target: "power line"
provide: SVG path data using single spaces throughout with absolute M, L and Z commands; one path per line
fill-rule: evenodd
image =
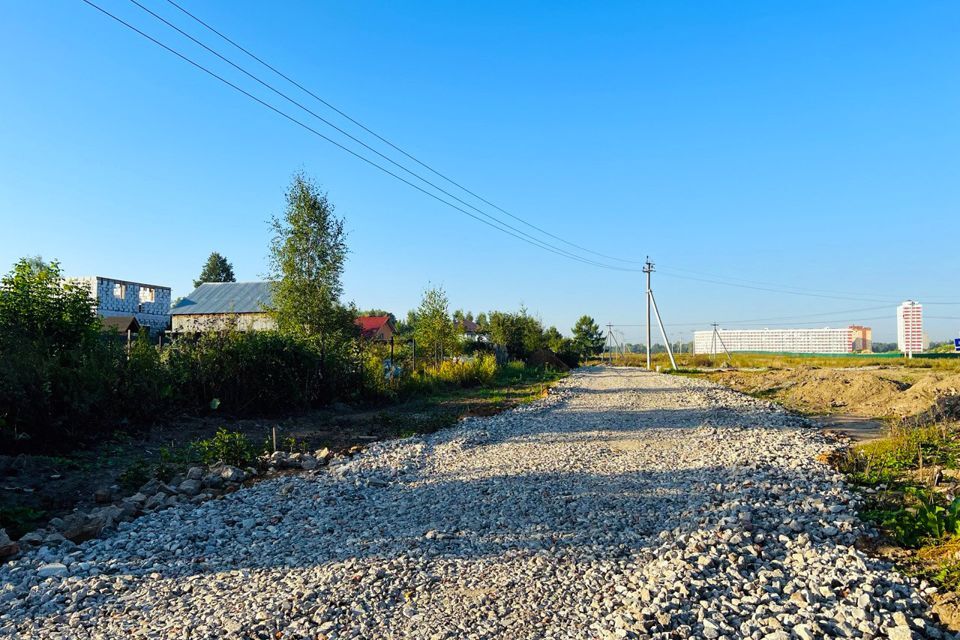
M 138 34 L 256 102 L 346 152 L 400 181 L 446 205 L 484 224 L 534 246 L 583 263 L 603 268 L 624 271 L 640 271 L 635 269 L 604 264 L 566 252 L 531 237 L 524 237 L 477 216 L 393 172 L 372 160 L 336 141 L 303 122 L 261 99 L 185 55 L 172 48 L 89 0 L 80 0 Z M 497 221 L 508 228 L 505 222 Z
M 250 78 L 335 130 L 393 165 L 454 200 L 505 227 L 530 239 L 551 247 L 571 257 L 575 254 L 538 239 L 482 210 L 470 203 L 465 201 L 384 154 L 307 107 L 239 65 L 142 4 L 139 0 L 128 0 L 133 4 L 228 64 Z
M 795 291 L 787 289 L 781 289 L 741 284 L 719 280 L 680 275 L 668 273 L 663 273 L 664 276 L 677 279 L 682 279 L 748 289 L 793 295 L 822 298 L 854 301 L 877 302 L 889 303 L 891 299 L 885 299 L 849 296 L 842 296 Z
M 850 299 L 855 299 L 863 295 L 858 293 L 841 292 L 833 290 L 794 286 L 720 275 L 714 273 L 667 266 L 669 267 L 660 267 L 667 272 L 674 271 L 708 276 L 709 277 L 728 284 L 732 282 L 739 282 L 757 285 L 762 285 L 801 292 L 824 293 L 832 294 Z M 925 301 L 924 304 L 943 305 L 949 305 L 960 304 L 960 302 L 934 301 Z M 915 296 L 914 299 L 918 298 L 922 299 L 927 296 Z M 673 277 L 683 277 L 674 274 Z
M 552 238 L 570 246 L 603 258 L 631 264 L 642 264 L 642 261 L 625 259 L 600 253 L 569 241 L 527 221 L 513 214 L 483 197 L 419 159 L 349 115 L 300 83 L 278 69 L 189 11 L 173 0 L 166 0 L 174 7 L 248 56 L 352 123 L 377 139 L 444 180 L 480 201 L 515 220 Z

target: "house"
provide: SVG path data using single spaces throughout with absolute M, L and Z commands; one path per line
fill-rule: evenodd
M 381 316 L 360 316 L 354 322 L 360 327 L 361 333 L 361 338 L 374 341 L 389 342 L 394 336 L 396 329 L 390 315 L 383 315 Z
M 480 329 L 479 324 L 471 320 L 464 319 L 457 325 L 457 329 L 460 331 L 461 337 L 465 340 L 477 342 L 477 341 L 486 342 L 484 335 L 480 333 Z
M 203 283 L 190 294 L 178 302 L 170 311 L 173 333 L 194 333 L 211 330 L 218 331 L 229 329 L 243 331 L 276 330 L 276 323 L 267 311 L 272 301 L 272 282 L 266 281 L 249 282 Z
M 171 288 L 167 287 L 98 276 L 67 278 L 68 282 L 88 289 L 95 302 L 97 314 L 104 319 L 119 317 L 134 317 L 139 327 L 145 327 L 154 332 L 167 330 L 170 324 Z

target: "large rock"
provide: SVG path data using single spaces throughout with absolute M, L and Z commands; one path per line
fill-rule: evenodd
M 17 542 L 12 541 L 4 529 L 0 529 L 0 561 L 4 560 L 18 553 L 19 551 L 19 546 Z
M 224 481 L 234 483 L 242 482 L 246 477 L 246 473 L 242 470 L 234 466 L 226 465 L 220 470 L 220 476 Z
M 43 565 L 38 568 L 37 573 L 38 577 L 42 578 L 57 577 L 68 575 L 68 568 L 62 563 L 55 562 L 53 563 L 48 563 Z
M 194 496 L 198 494 L 202 487 L 202 482 L 198 479 L 185 479 L 178 487 L 179 492 L 188 496 Z
M 121 519 L 124 510 L 114 505 L 93 510 L 88 513 L 74 513 L 64 518 L 62 524 L 59 528 L 59 532 L 68 540 L 77 543 L 97 537 L 104 529 L 111 526 Z

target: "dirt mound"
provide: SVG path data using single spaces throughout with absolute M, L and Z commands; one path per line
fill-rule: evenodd
M 876 415 L 872 410 L 864 414 L 859 410 L 868 406 L 877 407 L 885 407 L 892 403 L 906 387 L 902 382 L 889 379 L 871 371 L 802 370 L 793 372 L 793 379 L 781 390 L 784 400 L 810 411 L 841 411 L 855 413 L 859 415 Z
M 562 372 L 569 371 L 570 367 L 566 364 L 550 349 L 538 349 L 530 354 L 525 361 L 528 366 L 546 366 Z
M 868 417 L 909 417 L 926 412 L 942 397 L 960 393 L 960 374 L 951 372 L 896 369 L 799 369 L 721 373 L 710 376 L 716 381 L 743 392 L 775 400 L 792 409 L 809 413 L 840 413 Z

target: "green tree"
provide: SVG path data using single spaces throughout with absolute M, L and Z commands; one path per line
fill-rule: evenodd
M 333 204 L 304 173 L 296 173 L 286 194 L 286 208 L 282 217 L 272 217 L 273 238 L 270 247 L 270 273 L 274 281 L 272 306 L 269 310 L 281 332 L 302 335 L 317 343 L 321 353 L 321 367 L 325 367 L 328 355 L 335 350 L 342 352 L 356 334 L 355 311 L 341 303 L 343 268 L 348 251 L 343 220 L 335 216 Z
M 428 287 L 425 291 L 419 307 L 415 313 L 414 334 L 419 352 L 426 354 L 431 354 L 437 366 L 442 361 L 444 354 L 452 351 L 456 345 L 456 336 L 449 312 L 449 304 L 447 296 L 442 287 Z
M 100 323 L 88 287 L 64 280 L 58 262 L 44 263 L 38 258 L 25 258 L 16 263 L 12 271 L 0 280 L 0 435 L 11 435 L 15 438 L 45 436 L 56 439 L 66 435 L 74 435 L 84 428 L 108 402 L 118 382 L 116 373 L 122 352 L 100 337 Z
M 556 353 L 559 353 L 563 346 L 564 337 L 555 326 L 550 326 L 544 333 L 544 341 L 547 347 Z
M 235 282 L 236 280 L 232 265 L 224 256 L 215 251 L 210 254 L 202 269 L 198 279 L 194 280 L 194 287 L 199 287 L 202 283 L 209 282 Z
M 579 356 L 584 359 L 598 354 L 603 350 L 605 337 L 594 320 L 589 316 L 585 315 L 579 318 L 573 329 L 573 340 L 575 348 Z

